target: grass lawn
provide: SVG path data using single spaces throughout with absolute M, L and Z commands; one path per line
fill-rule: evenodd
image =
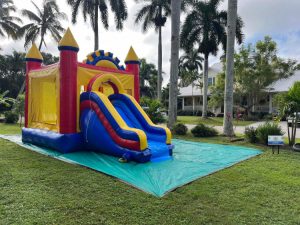
M 132 225 L 151 224 L 181 224 L 197 225 L 204 224 L 284 224 L 300 224 L 300 154 L 285 149 L 278 154 L 272 155 L 270 149 L 256 145 L 265 152 L 261 155 L 188 184 L 168 194 L 161 199 L 144 193 L 109 176 L 76 165 L 72 165 L 31 151 L 18 146 L 10 142 L 0 139 L 0 224 L 128 224 Z M 183 139 L 228 144 L 227 138 L 221 137 L 196 139 L 188 135 Z M 0 124 L 0 133 L 17 133 L 21 130 L 16 126 L 8 126 Z M 238 141 L 238 145 L 252 146 Z
M 223 124 L 223 118 L 219 117 L 210 117 L 206 119 L 201 118 L 203 117 L 193 116 L 178 116 L 177 118 L 178 122 L 184 123 L 187 124 L 194 124 L 203 123 L 207 125 L 220 126 L 224 125 Z M 239 126 L 246 126 L 256 122 L 258 121 L 250 121 L 234 120 L 234 125 Z

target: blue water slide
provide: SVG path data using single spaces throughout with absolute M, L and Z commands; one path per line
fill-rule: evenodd
M 127 148 L 122 147 L 115 142 L 112 136 L 108 131 L 108 127 L 113 130 L 113 133 L 126 142 L 131 141 L 138 141 L 138 136 L 134 131 L 126 130 L 122 129 L 115 120 L 112 114 L 99 97 L 98 95 L 92 92 L 86 92 L 81 94 L 80 98 L 80 102 L 89 101 L 92 106 L 93 102 L 97 107 L 97 109 L 91 107 L 82 109 L 80 113 L 80 124 L 81 132 L 83 136 L 83 142 L 86 149 L 89 150 L 99 152 L 110 155 L 131 160 L 138 162 L 145 162 L 149 161 L 151 156 L 151 152 L 149 149 L 139 150 L 134 150 Z M 106 122 L 100 119 L 101 114 L 106 120 Z
M 153 126 L 149 124 L 141 112 L 127 95 L 119 94 L 114 94 L 109 96 L 109 99 L 117 111 L 129 127 L 135 128 L 143 130 L 146 134 L 148 143 L 148 147 L 150 150 L 152 155 L 151 157 L 151 161 L 160 161 L 170 159 L 172 154 L 173 145 L 169 144 L 166 144 L 167 135 L 165 129 L 160 127 Z

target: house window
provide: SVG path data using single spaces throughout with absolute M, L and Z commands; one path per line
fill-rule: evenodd
M 215 84 L 215 77 L 212 77 L 208 78 L 208 86 L 216 85 Z
M 196 96 L 195 99 L 195 105 L 197 106 L 201 105 L 200 102 L 201 98 L 198 96 Z
M 185 97 L 184 101 L 184 105 L 187 106 L 191 106 L 192 104 L 192 97 Z

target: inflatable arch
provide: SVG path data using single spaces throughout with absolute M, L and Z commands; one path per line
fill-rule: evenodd
M 70 30 L 68 29 L 59 43 L 60 58 L 59 63 L 47 66 L 42 65 L 43 58 L 34 43 L 26 56 L 26 84 L 25 107 L 25 126 L 22 130 L 22 138 L 23 142 L 47 147 L 65 153 L 77 151 L 95 151 L 121 158 L 125 161 L 133 160 L 137 162 L 158 161 L 170 159 L 172 154 L 171 134 L 168 128 L 158 126 L 153 124 L 151 120 L 139 105 L 139 60 L 133 48 L 131 47 L 125 60 L 126 68 L 120 64 L 120 60 L 110 52 L 98 50 L 88 55 L 86 59 L 81 63 L 76 60 L 79 47 Z

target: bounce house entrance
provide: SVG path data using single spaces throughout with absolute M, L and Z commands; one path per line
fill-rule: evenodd
M 99 91 L 108 96 L 112 94 L 121 94 L 125 93 L 123 86 L 120 81 L 117 77 L 111 74 L 108 74 L 102 75 L 101 74 L 96 76 L 92 79 L 90 81 L 87 88 L 88 91 Z

